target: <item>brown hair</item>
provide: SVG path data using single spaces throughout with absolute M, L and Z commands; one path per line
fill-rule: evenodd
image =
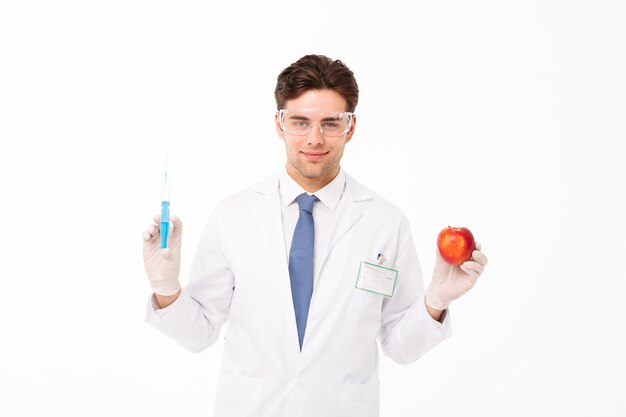
M 322 55 L 306 55 L 286 68 L 279 74 L 274 94 L 278 110 L 282 108 L 287 100 L 295 98 L 308 90 L 315 89 L 331 89 L 344 97 L 347 103 L 346 111 L 354 112 L 358 101 L 358 86 L 353 73 L 341 60 L 334 60 Z

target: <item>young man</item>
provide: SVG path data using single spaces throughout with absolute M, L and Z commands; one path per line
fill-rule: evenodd
M 275 417 L 367 417 L 379 415 L 378 340 L 384 353 L 399 364 L 410 364 L 450 334 L 449 303 L 472 287 L 488 261 L 478 245 L 470 260 L 459 266 L 448 265 L 438 256 L 430 286 L 425 290 L 407 218 L 397 208 L 350 177 L 339 165 L 345 146 L 354 135 L 357 120 L 353 113 L 358 100 L 358 88 L 352 72 L 340 61 L 309 54 L 291 65 L 279 75 L 275 93 L 278 110 L 275 117 L 277 132 L 286 149 L 286 165 L 278 173 L 221 201 L 211 214 L 196 252 L 187 288 L 179 288 L 181 221 L 174 217 L 168 248 L 161 250 L 158 226 L 152 224 L 144 234 L 144 263 L 154 293 L 148 306 L 147 321 L 190 351 L 199 352 L 214 344 L 224 323 L 229 320 L 218 387 L 215 416 L 220 417 L 252 416 Z

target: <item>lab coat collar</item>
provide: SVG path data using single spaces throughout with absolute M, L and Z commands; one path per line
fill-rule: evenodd
M 348 173 L 341 169 L 341 173 L 345 179 L 345 185 L 344 194 L 347 199 L 356 202 L 366 201 L 372 198 L 372 197 L 368 189 L 352 178 Z M 251 190 L 264 195 L 278 195 L 280 183 L 280 177 L 284 171 L 284 169 L 277 172 L 265 179 L 253 185 Z M 338 175 L 333 181 L 337 180 Z M 290 200 L 285 199 L 285 201 L 294 201 Z
M 337 206 L 345 187 L 346 180 L 342 169 L 341 168 L 335 178 L 329 183 L 320 189 L 313 193 L 307 194 L 314 194 L 329 211 L 333 212 Z M 279 186 L 283 205 L 286 206 L 293 204 L 298 196 L 306 191 L 289 175 L 286 169 L 279 173 Z

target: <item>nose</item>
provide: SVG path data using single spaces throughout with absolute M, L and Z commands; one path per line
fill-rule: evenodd
M 310 144 L 323 144 L 324 142 L 323 130 L 320 124 L 314 123 L 316 124 L 311 125 L 310 131 L 309 132 L 307 136 L 308 142 Z

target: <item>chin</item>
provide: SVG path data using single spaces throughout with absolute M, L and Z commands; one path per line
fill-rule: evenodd
M 307 178 L 314 179 L 318 178 L 323 177 L 324 173 L 321 169 L 306 169 L 302 171 L 301 170 L 302 175 Z
M 335 170 L 335 166 L 327 160 L 321 161 L 310 161 L 305 159 L 303 160 L 298 159 L 294 161 L 293 160 L 289 161 L 289 164 L 294 171 L 298 173 L 301 177 L 313 180 L 317 179 L 324 178 L 329 175 Z
M 299 174 L 306 178 L 313 179 L 319 178 L 323 176 L 326 170 L 320 165 L 308 163 L 307 164 L 303 164 L 296 166 L 296 170 L 297 170 Z

